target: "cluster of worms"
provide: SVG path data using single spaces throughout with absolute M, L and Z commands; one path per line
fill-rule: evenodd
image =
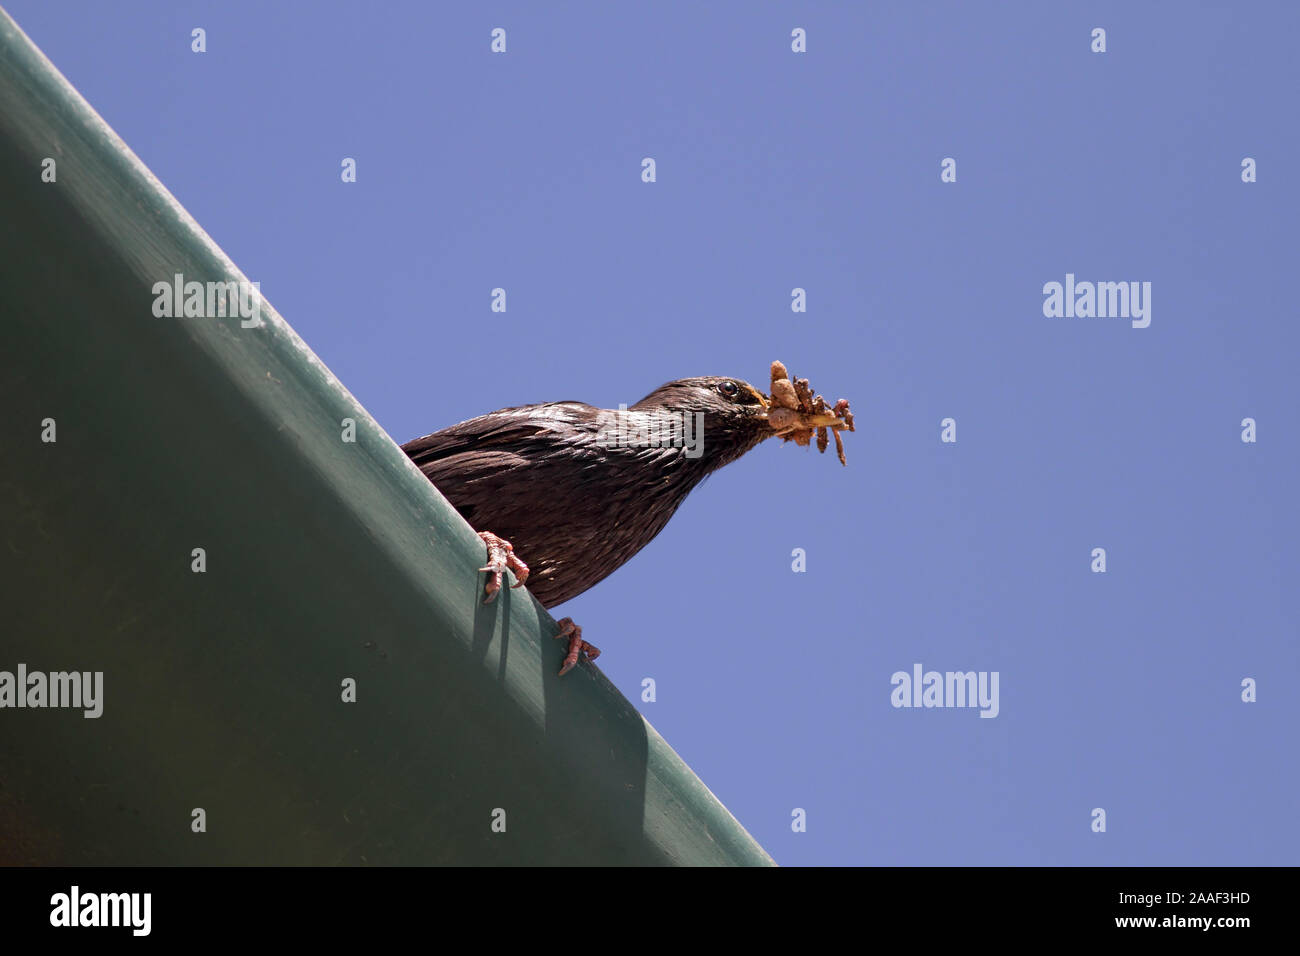
M 815 433 L 818 451 L 824 453 L 829 443 L 829 433 L 833 433 L 839 460 L 846 466 L 846 459 L 840 431 L 846 429 L 854 432 L 854 419 L 847 399 L 840 399 L 831 407 L 821 395 L 815 395 L 807 379 L 792 379 L 783 363 L 775 360 L 771 366 L 771 391 L 768 419 L 770 425 L 784 441 L 794 441 L 801 446 L 809 445 Z

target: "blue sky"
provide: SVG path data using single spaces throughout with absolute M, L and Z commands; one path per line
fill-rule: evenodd
M 398 442 L 501 406 L 570 398 L 616 407 L 673 378 L 724 373 L 762 384 L 775 357 L 857 411 L 846 467 L 808 450 L 770 442 L 701 485 L 655 543 L 598 587 L 562 607 L 604 652 L 599 665 L 635 702 L 651 676 L 658 696 L 641 711 L 781 864 L 1295 864 L 1300 843 L 1294 812 L 1300 676 L 1295 589 L 1299 537 L 1294 218 L 1300 190 L 1285 164 L 1300 154 L 1294 105 L 1299 7 L 1293 4 L 368 4 L 337 13 L 313 3 L 5 0 L 5 8 Z M 924 668 L 1000 673 L 1000 713 L 891 707 L 892 673 Z M 1082 280 L 1151 282 L 1151 322 L 1043 316 L 1043 285 Z M 342 157 L 357 159 L 358 182 L 340 182 Z M 493 27 L 507 30 L 507 53 L 488 51 Z M 808 313 L 790 311 L 792 288 L 807 289 Z M 508 312 L 490 312 L 492 288 L 507 289 Z M 192 28 L 207 30 L 207 53 L 190 52 Z M 1244 677 L 1258 680 L 1258 702 L 1240 701 Z M 807 30 L 807 53 L 790 51 L 792 28 Z M 1241 442 L 1242 418 L 1257 420 L 1258 442 Z M 1090 571 L 1093 548 L 1107 549 L 1107 573 Z M 1242 183 L 1242 158 L 1257 160 L 1258 182 Z M 657 183 L 640 181 L 645 156 L 657 160 Z M 940 182 L 943 158 L 956 159 L 957 182 Z M 806 549 L 807 573 L 791 572 L 792 549 Z M 945 417 L 957 420 L 957 442 L 939 441 Z M 1106 29 L 1106 53 L 1090 51 L 1093 28 Z M 1107 810 L 1106 833 L 1090 830 L 1094 807 Z M 807 810 L 807 832 L 791 831 L 793 808 Z

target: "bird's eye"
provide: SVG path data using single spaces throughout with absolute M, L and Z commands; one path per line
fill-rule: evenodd
M 724 396 L 730 398 L 734 398 L 737 394 L 739 390 L 735 382 L 727 381 L 720 384 L 719 389 Z

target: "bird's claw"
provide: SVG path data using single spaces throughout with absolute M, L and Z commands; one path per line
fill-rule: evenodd
M 581 655 L 585 655 L 588 661 L 596 659 L 601 653 L 599 649 L 582 639 L 582 628 L 574 623 L 573 618 L 565 617 L 558 622 L 559 629 L 555 638 L 568 638 L 568 649 L 558 676 L 563 676 L 576 665 Z
M 507 568 L 513 572 L 517 581 L 512 587 L 517 588 L 523 586 L 528 578 L 529 570 L 527 565 L 514 554 L 511 543 L 489 532 L 478 532 L 478 536 L 485 542 L 488 552 L 488 563 L 477 570 L 489 573 L 489 578 L 485 586 L 485 595 L 484 604 L 492 603 L 501 588 L 503 573 Z
M 511 543 L 490 532 L 477 532 L 488 548 L 488 563 L 478 570 L 490 574 L 485 586 L 486 596 L 483 604 L 492 603 L 501 587 L 503 574 L 507 568 L 514 572 L 517 580 L 513 587 L 522 587 L 526 581 L 529 573 L 528 566 L 514 554 Z M 558 622 L 559 629 L 555 638 L 568 638 L 568 648 L 559 676 L 563 676 L 577 664 L 580 657 L 585 656 L 587 660 L 595 660 L 601 653 L 599 649 L 582 639 L 582 628 L 574 623 L 573 618 L 566 617 Z

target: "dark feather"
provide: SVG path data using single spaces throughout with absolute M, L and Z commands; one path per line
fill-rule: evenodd
M 689 492 L 710 472 L 738 457 L 772 433 L 760 416 L 763 408 L 744 393 L 729 401 L 716 391 L 717 384 L 735 379 L 689 379 L 664 385 L 622 414 L 576 402 L 558 402 L 502 409 L 409 442 L 402 448 L 473 527 L 508 539 L 530 570 L 527 586 L 544 606 L 552 607 L 583 592 L 627 561 L 659 533 Z M 662 412 L 697 413 L 705 413 L 703 455 L 689 458 L 684 447 L 612 445 L 607 430 L 624 413 L 635 424 Z

